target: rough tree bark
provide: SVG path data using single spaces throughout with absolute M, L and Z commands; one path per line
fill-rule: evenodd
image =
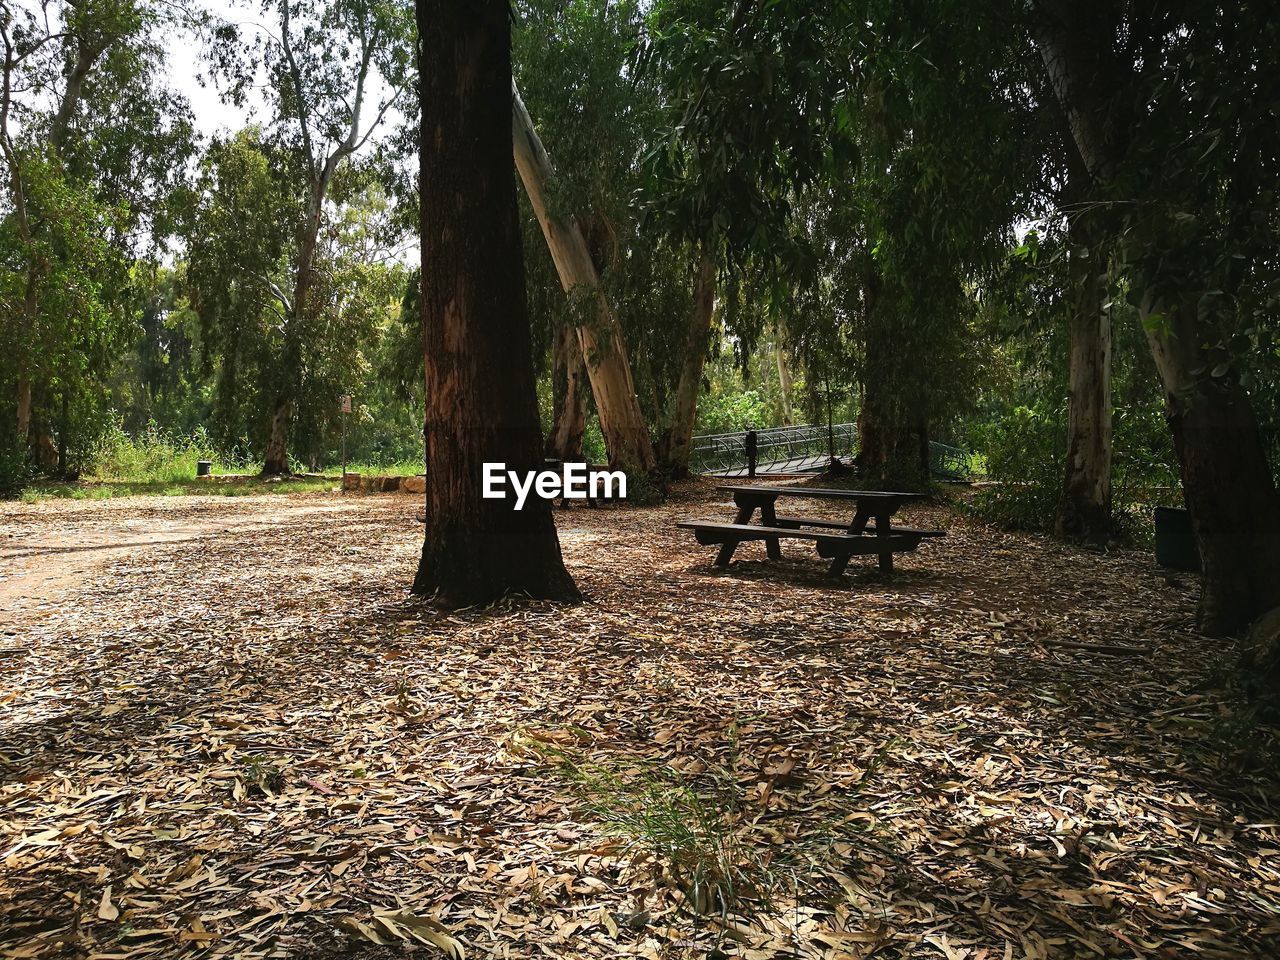
M 1203 577 L 1199 614 L 1200 629 L 1211 634 L 1234 633 L 1280 604 L 1280 506 L 1249 397 L 1232 372 L 1213 378 L 1211 361 L 1200 345 L 1207 340 L 1197 318 L 1196 297 L 1172 304 L 1143 287 L 1144 277 L 1133 278 L 1143 299 L 1140 311 L 1165 394 L 1166 412 L 1178 455 L 1184 494 L 1201 557 Z M 1114 92 L 1132 87 L 1133 66 L 1121 63 L 1115 51 L 1118 22 L 1114 7 L 1108 16 L 1084 16 L 1067 0 L 1039 0 L 1036 42 L 1052 88 L 1065 113 L 1082 163 L 1103 191 L 1122 179 L 1142 183 L 1145 171 L 1125 169 L 1132 126 Z
M 704 249 L 699 259 L 693 294 L 693 305 L 690 315 L 681 373 L 676 389 L 668 427 L 661 444 L 662 469 L 670 476 L 678 479 L 688 475 L 694 425 L 714 312 L 716 269 L 715 261 L 709 250 Z
M 911 408 L 917 405 L 917 398 L 907 395 L 900 384 L 894 365 L 913 359 L 896 356 L 900 348 L 882 316 L 882 280 L 873 268 L 864 279 L 865 308 L 870 325 L 865 344 L 865 364 L 862 380 L 862 403 L 858 419 L 859 448 L 855 465 L 857 472 L 870 487 L 902 489 L 926 489 L 929 481 L 928 428 L 924 411 Z
M 555 172 L 513 81 L 510 86 L 514 160 L 557 269 L 563 287 L 568 295 L 595 297 L 595 318 L 577 329 L 610 462 L 612 467 L 649 474 L 656 468 L 655 452 L 637 397 L 623 333 L 605 295 L 579 223 L 571 216 L 566 217 L 548 208 L 547 191 Z
M 582 442 L 586 424 L 588 381 L 576 330 L 566 324 L 558 330 L 553 341 L 552 353 L 553 425 L 547 438 L 546 456 L 566 461 L 580 460 L 582 452 Z
M 510 29 L 508 0 L 417 0 L 420 82 L 422 290 L 426 374 L 427 518 L 423 551 L 413 590 L 450 607 L 488 602 L 511 592 L 567 601 L 579 595 L 564 567 L 549 503 L 534 497 L 516 512 L 513 499 L 482 498 L 482 469 L 485 462 L 504 462 L 511 471 L 537 470 L 542 456 L 511 145 Z
M 1070 323 L 1070 353 L 1067 455 L 1062 499 L 1056 529 L 1060 536 L 1101 546 L 1110 539 L 1112 528 L 1112 474 L 1111 327 L 1109 311 L 1105 309 L 1106 271 L 1091 223 L 1091 211 L 1081 210 L 1072 215 L 1068 228 L 1072 313 Z

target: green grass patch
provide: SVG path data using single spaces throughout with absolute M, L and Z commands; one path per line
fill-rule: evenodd
M 329 477 L 299 477 L 264 479 L 254 476 L 220 479 L 185 480 L 180 482 L 156 481 L 104 481 L 90 480 L 71 483 L 36 483 L 25 489 L 19 498 L 24 502 L 32 503 L 57 499 L 94 500 L 139 496 L 250 496 L 336 490 L 340 488 L 340 480 Z
M 392 463 L 348 463 L 346 472 L 370 476 L 394 476 L 401 477 L 418 475 L 423 473 L 424 465 L 422 461 L 405 461 Z M 331 468 L 330 472 L 341 473 L 341 465 Z
M 769 911 L 778 880 L 771 868 L 745 845 L 741 834 L 749 828 L 743 814 L 745 797 L 740 782 L 727 771 L 711 771 L 696 778 L 687 777 L 666 765 L 638 758 L 612 758 L 600 762 L 535 740 L 528 744 L 571 789 L 585 811 L 601 824 L 607 834 L 620 838 L 635 869 L 649 872 L 653 888 L 677 890 L 683 910 L 694 917 L 727 919 L 753 911 Z

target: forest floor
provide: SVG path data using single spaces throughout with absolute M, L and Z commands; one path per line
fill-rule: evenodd
M 950 528 L 884 577 L 862 558 L 835 584 L 809 546 L 792 542 L 776 564 L 754 543 L 725 571 L 674 520 L 731 513 L 708 484 L 692 483 L 663 507 L 558 510 L 565 561 L 590 600 L 575 607 L 522 603 L 443 614 L 406 595 L 420 547 L 419 498 L 401 495 L 138 498 L 0 505 L 0 957 L 561 957 L 943 958 L 1274 957 L 1280 954 L 1280 781 L 1276 731 L 1245 724 L 1220 686 L 1233 651 L 1193 632 L 1195 578 L 1166 576 L 1138 551 L 1098 555 L 974 525 L 943 505 L 907 508 L 907 520 Z M 1062 642 L 1130 647 L 1115 655 Z

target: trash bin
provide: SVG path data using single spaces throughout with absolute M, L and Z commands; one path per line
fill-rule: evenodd
M 212 461 L 208 460 L 198 460 L 196 465 L 197 467 L 197 477 L 206 477 L 211 475 Z
M 1157 563 L 1162 567 L 1187 572 L 1199 572 L 1201 568 L 1199 553 L 1192 528 L 1189 512 L 1185 508 L 1156 507 L 1154 512 L 1155 528 L 1155 551 Z

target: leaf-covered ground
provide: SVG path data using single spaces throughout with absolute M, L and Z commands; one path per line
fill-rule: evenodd
M 786 561 L 769 564 L 754 543 L 725 571 L 673 521 L 732 512 L 707 485 L 693 485 L 662 509 L 573 509 L 557 513 L 566 560 L 590 601 L 574 608 L 523 604 L 443 615 L 405 596 L 421 538 L 416 497 L 152 498 L 0 507 L 0 957 L 67 957 L 485 957 L 1273 957 L 1280 953 L 1280 867 L 1273 732 L 1234 724 L 1218 684 L 1232 650 L 1193 633 L 1194 580 L 1166 578 L 1143 553 L 1100 555 L 970 525 L 939 506 L 907 510 L 909 520 L 950 528 L 884 579 L 865 558 L 833 585 L 809 545 L 785 544 Z M 640 800 L 675 817 L 703 815 L 712 832 L 688 846 L 627 819 Z M 730 916 L 704 894 L 720 869 L 742 880 Z M 1133 648 L 1109 654 L 1061 642 Z

